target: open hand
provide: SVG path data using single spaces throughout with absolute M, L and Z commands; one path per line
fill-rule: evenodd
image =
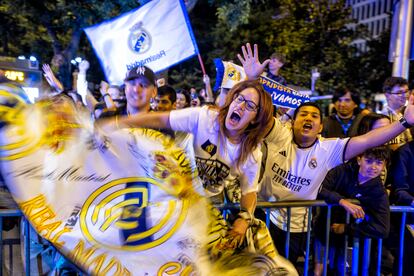
M 44 76 L 47 81 L 51 87 L 55 88 L 58 92 L 62 92 L 64 90 L 63 86 L 60 81 L 56 78 L 49 64 L 43 64 L 42 69 L 44 73 Z
M 243 57 L 239 54 L 237 55 L 239 59 L 242 64 L 248 79 L 257 79 L 263 72 L 265 68 L 268 64 L 270 61 L 270 59 L 265 60 L 263 63 L 260 63 L 258 55 L 258 48 L 257 44 L 254 44 L 254 50 L 252 51 L 250 43 L 248 43 L 244 46 L 242 46 L 242 49 Z

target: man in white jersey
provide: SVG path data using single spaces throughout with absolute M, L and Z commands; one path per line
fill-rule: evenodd
M 337 138 L 327 139 L 317 136 L 322 130 L 322 114 L 319 107 L 314 103 L 309 102 L 301 105 L 295 111 L 292 122 L 292 128 L 284 127 L 280 121 L 275 119 L 273 127 L 265 139 L 268 149 L 268 153 L 263 176 L 260 182 L 259 195 L 262 200 L 314 200 L 323 180 L 330 169 L 354 157 L 368 149 L 385 143 L 399 134 L 414 123 L 414 97 L 411 96 L 403 117 L 388 126 L 369 132 L 365 135 L 342 139 Z M 302 250 L 306 236 L 307 226 L 307 220 L 306 207 L 291 209 L 291 236 L 289 258 L 294 264 Z M 279 252 L 284 256 L 284 248 L 287 226 L 287 217 L 286 210 L 280 209 L 271 210 L 271 225 L 270 230 L 276 246 Z M 258 78 L 269 61 L 267 60 L 262 63 L 258 60 L 258 54 L 257 45 L 254 45 L 254 52 L 249 44 L 242 47 L 243 57 L 238 55 L 241 62 L 249 79 Z

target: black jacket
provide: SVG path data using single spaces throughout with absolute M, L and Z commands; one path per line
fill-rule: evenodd
M 364 210 L 366 217 L 360 224 L 353 222 L 345 227 L 345 233 L 358 237 L 384 238 L 389 235 L 390 223 L 390 213 L 388 196 L 379 176 L 374 178 L 361 185 L 358 182 L 358 176 L 359 166 L 353 162 L 341 165 L 331 170 L 326 177 L 322 184 L 318 199 L 322 199 L 331 204 L 338 204 L 341 199 L 356 199 L 360 201 L 360 205 Z M 332 222 L 345 223 L 345 209 L 339 206 L 341 215 L 334 214 L 332 217 Z

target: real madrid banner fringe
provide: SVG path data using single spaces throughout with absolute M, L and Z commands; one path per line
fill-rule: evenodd
M 153 0 L 141 7 L 116 18 L 85 29 L 85 31 L 100 61 L 108 81 L 113 84 L 121 84 L 127 71 L 137 65 L 145 65 L 151 68 L 153 71 L 158 72 L 184 60 L 198 54 L 198 50 L 197 46 L 183 1 L 179 0 Z

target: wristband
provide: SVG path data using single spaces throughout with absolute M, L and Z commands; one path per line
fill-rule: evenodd
M 399 121 L 402 125 L 403 127 L 407 128 L 411 128 L 412 126 L 412 125 L 408 123 L 404 117 L 401 117 Z
M 110 94 L 108 93 L 106 93 L 102 95 L 103 98 L 107 96 L 111 97 L 110 96 Z

